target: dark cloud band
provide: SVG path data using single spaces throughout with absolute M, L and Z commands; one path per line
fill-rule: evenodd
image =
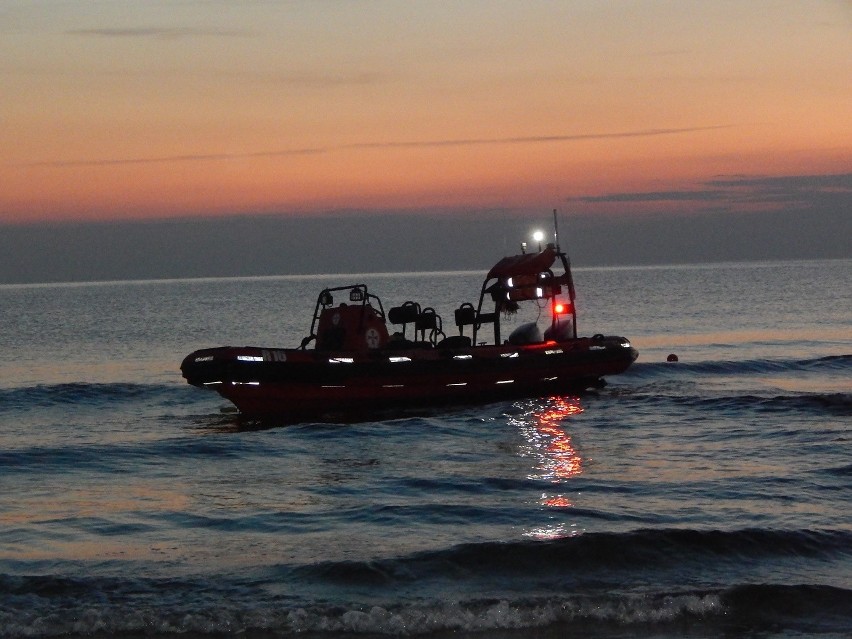
M 141 158 L 57 161 L 34 163 L 27 166 L 69 167 L 78 166 L 109 166 L 113 165 L 203 161 L 221 161 L 238 159 L 319 154 L 351 150 L 453 147 L 489 145 L 535 144 L 607 139 L 646 137 L 692 133 L 727 128 L 731 125 L 719 125 L 700 127 L 652 129 L 607 133 L 599 133 L 493 138 L 470 138 L 439 140 L 370 142 L 331 146 L 242 153 L 204 154 L 194 154 Z

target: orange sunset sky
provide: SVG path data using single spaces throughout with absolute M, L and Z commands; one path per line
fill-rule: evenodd
M 0 109 L 0 224 L 348 210 L 478 210 L 572 205 L 590 211 L 648 207 L 648 198 L 617 195 L 687 191 L 721 176 L 833 176 L 852 173 L 852 2 L 836 0 L 516 1 L 403 2 L 395 0 L 316 0 L 225 2 L 49 1 L 0 4 L 0 67 L 4 95 Z M 699 197 L 657 198 L 654 207 L 686 211 L 705 205 Z

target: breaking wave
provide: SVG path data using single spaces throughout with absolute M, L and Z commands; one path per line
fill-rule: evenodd
M 201 633 L 212 637 L 266 633 L 277 636 L 322 637 L 340 634 L 365 634 L 379 636 L 418 636 L 445 633 L 465 637 L 485 632 L 505 638 L 526 637 L 532 628 L 542 637 L 563 637 L 566 631 L 604 636 L 680 636 L 687 629 L 715 632 L 788 630 L 811 633 L 842 633 L 852 627 L 852 590 L 821 584 L 748 583 L 691 589 L 664 586 L 623 588 L 625 573 L 634 568 L 653 572 L 662 564 L 676 565 L 684 562 L 786 560 L 794 558 L 829 560 L 852 554 L 852 534 L 848 531 L 779 531 L 767 530 L 707 531 L 671 529 L 589 534 L 546 542 L 527 541 L 473 544 L 382 560 L 269 566 L 257 575 L 215 575 L 182 579 L 133 577 L 67 577 L 47 575 L 0 575 L 0 638 L 135 634 L 158 638 Z M 335 601 L 329 589 L 325 601 L 281 592 L 277 586 L 290 582 L 309 592 L 313 584 L 338 586 L 349 595 Z M 567 572 L 611 576 L 573 586 L 560 577 Z M 483 596 L 481 582 L 508 584 L 491 597 Z M 411 583 L 422 589 L 405 595 Z
M 647 596 L 569 595 L 547 598 L 456 601 L 385 605 L 292 605 L 284 601 L 255 603 L 214 602 L 208 594 L 205 605 L 193 605 L 188 602 L 156 603 L 129 606 L 120 602 L 92 602 L 73 616 L 57 614 L 44 606 L 45 596 L 25 597 L 33 607 L 11 613 L 0 609 L 0 637 L 7 638 L 106 635 L 137 635 L 151 637 L 170 637 L 202 634 L 211 637 L 266 634 L 288 637 L 328 637 L 343 634 L 378 636 L 419 636 L 447 633 L 463 637 L 485 632 L 500 632 L 503 637 L 523 637 L 532 629 L 552 629 L 555 637 L 566 630 L 593 632 L 608 628 L 620 630 L 667 627 L 675 628 L 687 621 L 725 621 L 726 599 L 734 599 L 738 592 L 663 593 Z
M 341 562 L 323 563 L 291 569 L 296 577 L 307 580 L 318 579 L 345 583 L 360 582 L 421 580 L 451 573 L 457 577 L 482 579 L 497 578 L 523 579 L 533 572 L 538 579 L 547 574 L 562 575 L 568 565 L 572 571 L 614 569 L 619 571 L 707 560 L 740 562 L 783 557 L 828 559 L 852 555 L 852 532 L 836 530 L 794 531 L 755 529 L 730 531 L 678 529 L 644 529 L 626 533 L 590 533 L 548 541 L 527 541 L 469 544 L 442 551 L 422 553 L 403 558 L 364 562 Z

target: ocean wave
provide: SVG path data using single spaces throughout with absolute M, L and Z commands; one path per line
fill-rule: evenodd
M 842 477 L 852 477 L 852 464 L 848 464 L 846 465 L 825 469 L 821 472 L 831 475 Z
M 666 529 L 613 533 L 592 533 L 556 540 L 475 543 L 380 560 L 265 565 L 258 571 L 177 578 L 140 577 L 131 569 L 121 569 L 116 576 L 67 576 L 47 574 L 0 575 L 0 639 L 136 634 L 160 638 L 202 634 L 212 637 L 260 634 L 288 637 L 326 637 L 341 634 L 367 634 L 373 636 L 416 636 L 450 634 L 457 637 L 498 636 L 508 639 L 528 637 L 531 630 L 541 637 L 561 637 L 568 633 L 602 636 L 683 636 L 685 629 L 711 633 L 789 630 L 810 633 L 841 633 L 852 628 L 852 590 L 818 583 L 785 584 L 738 582 L 714 584 L 708 572 L 702 571 L 704 587 L 683 585 L 680 579 L 656 579 L 667 566 L 739 564 L 764 560 L 780 566 L 793 558 L 842 562 L 852 555 L 852 532 L 840 530 L 692 530 Z M 56 565 L 32 566 L 33 573 L 56 570 Z M 587 576 L 577 583 L 577 572 Z
M 842 415 L 852 415 L 852 393 L 797 393 L 791 394 L 764 396 L 754 394 L 732 395 L 725 395 L 714 397 L 686 397 L 678 398 L 671 400 L 676 404 L 683 404 L 693 408 L 705 409 L 713 411 L 724 410 L 732 411 L 747 410 L 760 413 L 783 412 L 795 411 L 809 413 L 828 413 Z
M 167 406 L 191 403 L 198 394 L 190 392 L 189 386 L 164 384 L 71 382 L 58 384 L 43 384 L 14 388 L 0 389 L 0 412 L 40 409 L 72 405 L 77 406 L 101 406 L 134 402 L 157 402 Z
M 667 377 L 674 373 L 695 375 L 708 374 L 743 375 L 768 373 L 808 371 L 813 372 L 842 372 L 852 369 L 852 354 L 806 359 L 769 359 L 706 361 L 690 362 L 686 361 L 672 362 L 645 362 L 639 361 L 633 364 L 624 375 L 628 377 Z
M 852 366 L 852 354 L 803 360 L 758 360 L 661 363 L 637 363 L 614 384 L 607 388 L 603 395 L 617 398 L 619 402 L 636 401 L 647 407 L 659 406 L 662 411 L 673 406 L 725 414 L 795 412 L 810 414 L 852 416 L 852 394 L 846 391 L 841 381 Z M 795 390 L 789 390 L 784 383 L 780 389 L 773 380 L 777 378 L 792 380 L 822 380 L 801 383 Z
M 461 637 L 487 632 L 499 632 L 502 637 L 524 637 L 530 629 L 577 630 L 588 632 L 613 626 L 621 630 L 648 625 L 673 625 L 683 620 L 722 617 L 724 610 L 718 594 L 690 594 L 649 597 L 568 597 L 548 600 L 496 600 L 422 603 L 410 605 L 301 605 L 222 602 L 215 606 L 208 598 L 195 605 L 185 602 L 180 605 L 131 605 L 93 603 L 75 612 L 55 609 L 33 600 L 35 607 L 10 614 L 0 608 L 0 637 L 9 639 L 65 636 L 69 638 L 97 635 L 143 635 L 149 637 L 172 637 L 202 634 L 209 637 L 262 634 L 268 633 L 275 636 L 313 638 L 343 635 L 396 636 L 420 636 L 448 633 Z
M 97 443 L 62 443 L 55 445 L 37 445 L 0 450 L 0 465 L 6 472 L 63 473 L 77 473 L 86 471 L 105 472 L 125 472 L 135 464 L 144 463 L 162 466 L 172 460 L 198 459 L 215 463 L 219 460 L 248 456 L 264 451 L 263 443 L 241 440 L 238 444 L 228 440 L 192 437 L 178 437 L 165 440 L 101 444 Z
M 633 593 L 617 592 L 556 593 L 539 597 L 507 596 L 491 598 L 454 597 L 407 602 L 335 603 L 292 602 L 282 598 L 251 598 L 252 593 L 204 582 L 147 582 L 139 579 L 130 583 L 88 582 L 48 577 L 0 577 L 0 635 L 3 639 L 129 635 L 163 638 L 202 634 L 209 637 L 253 635 L 313 638 L 343 635 L 396 636 L 432 636 L 448 634 L 461 638 L 487 635 L 507 639 L 527 637 L 531 631 L 541 638 L 562 637 L 567 633 L 609 637 L 637 636 L 678 637 L 690 633 L 796 632 L 843 633 L 852 623 L 852 590 L 814 585 L 741 584 L 730 587 Z
M 635 401 L 646 407 L 658 406 L 660 411 L 668 410 L 673 406 L 717 414 L 722 413 L 734 415 L 745 413 L 786 413 L 792 411 L 809 414 L 848 416 L 852 414 L 852 393 L 834 392 L 799 392 L 779 394 L 775 393 L 760 394 L 755 392 L 735 393 L 709 391 L 691 386 L 666 382 L 654 382 L 633 386 L 613 387 L 606 392 L 620 402 Z
M 532 574 L 540 576 L 553 572 L 562 573 L 567 565 L 573 570 L 629 569 L 708 560 L 739 562 L 748 560 L 786 558 L 828 559 L 852 555 L 852 532 L 839 530 L 784 530 L 746 529 L 733 531 L 677 529 L 644 529 L 626 533 L 589 533 L 547 541 L 533 540 L 468 544 L 445 550 L 420 553 L 410 557 L 361 562 L 335 562 L 314 564 L 293 569 L 298 579 L 317 579 L 348 583 L 354 581 L 373 582 L 379 575 L 383 579 L 419 580 L 447 574 L 448 570 L 460 576 L 476 575 L 477 579 L 512 576 L 522 578 Z

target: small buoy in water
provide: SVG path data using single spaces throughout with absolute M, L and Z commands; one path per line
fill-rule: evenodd
M 666 361 L 669 362 L 678 362 L 679 360 L 677 355 L 673 353 L 668 355 Z

